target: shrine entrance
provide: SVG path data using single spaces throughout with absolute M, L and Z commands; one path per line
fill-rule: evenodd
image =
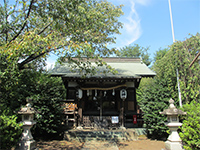
M 120 108 L 119 89 L 105 90 L 100 90 L 94 89 L 96 90 L 87 90 L 87 95 L 84 99 L 82 105 L 83 103 L 83 126 L 87 128 L 115 128 L 119 127 Z

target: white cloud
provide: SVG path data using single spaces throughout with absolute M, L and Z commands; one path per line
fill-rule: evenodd
M 124 27 L 125 31 L 124 35 L 125 33 L 127 37 L 127 43 L 126 41 L 127 45 L 128 45 L 134 42 L 135 41 L 141 36 L 142 32 L 141 26 L 140 23 L 140 19 L 138 14 L 135 8 L 135 4 L 132 0 L 131 3 L 131 10 L 128 16 L 126 17 L 127 21 L 127 22 L 124 23 Z
M 124 2 L 124 6 L 123 10 L 125 14 L 118 20 L 120 21 L 124 24 L 123 29 L 120 30 L 121 34 L 122 35 L 117 35 L 116 45 L 115 46 L 119 48 L 130 44 L 136 41 L 141 36 L 142 32 L 140 21 L 141 20 L 139 16 L 135 7 L 135 5 L 140 4 L 145 5 L 147 0 L 131 0 L 127 1 L 122 1 Z
M 151 0 L 133 0 L 133 1 L 142 5 L 146 5 L 145 6 L 149 4 Z
M 133 43 L 134 42 L 139 39 L 142 34 L 141 21 L 141 19 L 136 8 L 136 6 L 140 5 L 141 6 L 147 6 L 153 1 L 151 0 L 113 0 L 109 0 L 107 1 L 114 3 L 112 4 L 118 5 L 122 4 L 125 6 L 122 8 L 124 12 L 124 15 L 119 18 L 119 21 L 123 23 L 123 29 L 120 30 L 121 34 L 122 35 L 116 35 L 116 44 L 112 44 L 111 47 L 115 47 L 120 48 L 128 45 Z
M 117 5 L 124 4 L 132 2 L 141 4 L 142 5 L 147 5 L 153 0 L 107 0 L 110 2 Z

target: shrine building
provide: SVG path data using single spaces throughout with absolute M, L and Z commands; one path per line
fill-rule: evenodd
M 64 101 L 66 104 L 66 108 L 64 112 L 66 117 L 66 125 L 75 127 L 76 128 L 116 128 L 120 127 L 124 128 L 142 127 L 143 123 L 143 120 L 141 116 L 141 112 L 137 103 L 136 95 L 136 91 L 139 86 L 140 82 L 143 77 L 154 77 L 156 74 L 147 67 L 139 58 L 135 58 L 108 57 L 110 58 L 102 58 L 107 64 L 116 69 L 118 73 L 114 74 L 110 73 L 103 74 L 98 71 L 97 74 L 84 77 L 79 73 L 75 69 L 71 68 L 67 62 L 61 65 L 57 66 L 50 72 L 52 76 L 57 76 L 61 77 L 66 88 L 66 98 Z M 96 67 L 101 71 L 107 67 Z

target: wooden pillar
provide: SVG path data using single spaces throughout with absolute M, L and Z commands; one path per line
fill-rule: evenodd
M 81 129 L 82 129 L 81 122 L 82 124 L 82 102 L 79 98 L 78 101 L 78 127 L 76 128 Z
M 78 111 L 78 117 L 79 115 L 78 122 L 78 126 L 81 126 L 82 120 L 82 108 L 79 108 Z
M 124 129 L 124 103 L 125 99 L 123 99 L 120 111 L 120 121 L 121 123 L 120 128 Z
M 102 104 L 103 106 L 102 99 L 102 94 L 103 96 L 102 91 L 100 91 L 100 121 L 104 120 L 102 118 L 102 112 L 103 114 L 102 109 Z
M 137 108 L 138 103 L 137 105 L 136 92 L 136 87 L 134 90 L 134 109 L 136 112 L 137 114 L 137 110 L 138 106 Z

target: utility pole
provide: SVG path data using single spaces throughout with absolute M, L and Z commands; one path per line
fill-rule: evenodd
M 179 106 L 182 107 L 181 93 L 180 89 L 179 76 L 178 68 L 176 69 L 177 81 L 178 90 L 179 102 Z M 174 29 L 173 25 L 172 12 L 171 8 L 171 4 L 170 0 L 168 0 L 169 4 L 170 17 L 171 23 L 172 35 L 173 39 L 173 43 L 175 43 Z

